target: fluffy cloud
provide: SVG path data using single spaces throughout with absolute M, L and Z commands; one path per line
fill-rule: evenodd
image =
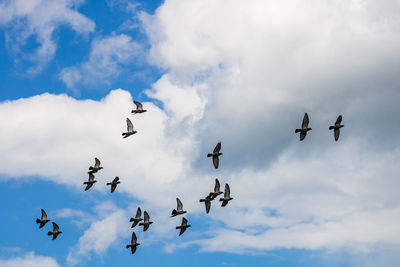
M 7 33 L 6 35 L 9 46 L 17 57 L 17 61 L 27 61 L 36 64 L 26 70 L 28 74 L 33 75 L 40 73 L 46 65 L 54 56 L 56 49 L 56 44 L 52 37 L 54 30 L 62 25 L 67 25 L 72 28 L 75 32 L 83 34 L 89 33 L 93 31 L 95 27 L 95 23 L 77 11 L 76 8 L 83 2 L 78 0 L 59 0 L 55 1 L 51 0 L 23 0 L 9 1 L 7 0 L 0 3 L 0 25 L 6 28 Z M 33 53 L 24 53 L 24 47 L 31 35 L 39 45 Z
M 183 201 L 186 209 L 192 213 L 205 212 L 197 200 L 212 188 L 215 176 L 230 184 L 234 200 L 223 210 L 214 203 L 209 216 L 211 227 L 207 238 L 192 241 L 186 244 L 199 244 L 202 250 L 240 252 L 288 248 L 311 249 L 349 248 L 353 250 L 369 251 L 381 243 L 397 246 L 400 234 L 396 224 L 400 218 L 400 199 L 395 189 L 399 186 L 397 160 L 399 156 L 398 117 L 400 95 L 397 90 L 400 53 L 398 2 L 388 1 L 378 8 L 373 1 L 233 1 L 170 1 L 164 2 L 154 15 L 140 15 L 151 44 L 150 59 L 167 73 L 145 93 L 163 103 L 163 110 L 149 102 L 143 103 L 149 112 L 132 117 L 138 134 L 125 140 L 120 137 L 125 127 L 125 120 L 133 106 L 130 93 L 117 89 L 100 101 L 78 100 L 62 95 L 42 95 L 0 104 L 0 115 L 4 130 L 0 133 L 0 155 L 8 155 L 1 159 L 0 172 L 16 178 L 28 175 L 39 175 L 43 178 L 81 188 L 86 169 L 96 155 L 103 161 L 104 169 L 98 176 L 102 183 L 116 175 L 120 176 L 123 185 L 118 190 L 141 201 L 154 212 L 155 223 L 151 233 L 168 235 L 172 222 L 167 217 L 178 195 Z M 71 260 L 93 250 L 101 253 L 116 240 L 96 235 L 106 222 L 112 224 L 110 231 L 117 228 L 121 210 L 92 223 L 77 246 Z M 312 131 L 301 144 L 294 132 L 306 110 L 310 115 Z M 220 169 L 214 170 L 210 160 L 204 156 L 221 140 L 222 146 Z M 340 113 L 344 116 L 342 135 L 337 144 L 328 128 Z M 92 244 L 101 239 L 101 247 L 84 247 L 85 242 Z M 170 251 L 179 246 L 172 245 L 165 250 Z M 95 185 L 94 190 L 108 190 Z
M 94 40 L 92 44 L 89 59 L 77 66 L 64 68 L 59 75 L 60 79 L 65 83 L 68 88 L 75 89 L 76 84 L 80 82 L 84 84 L 107 84 L 110 79 L 118 77 L 123 70 L 123 67 L 130 64 L 133 60 L 135 56 L 138 56 L 141 49 L 139 44 L 135 42 L 128 36 L 124 34 L 119 35 L 114 35 Z
M 0 259 L 0 266 L 5 267 L 23 267 L 27 266 L 34 267 L 60 267 L 60 265 L 53 258 L 45 256 L 37 256 L 33 253 L 28 253 L 23 257 L 18 257 L 12 258 L 5 260 Z

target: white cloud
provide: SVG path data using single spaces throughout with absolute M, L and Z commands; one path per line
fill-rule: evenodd
M 138 134 L 125 140 L 120 137 L 125 127 L 125 119 L 133 106 L 130 94 L 122 90 L 113 91 L 101 101 L 77 100 L 66 96 L 42 95 L 0 104 L 0 120 L 3 124 L 0 148 L 0 171 L 16 178 L 28 175 L 40 175 L 45 179 L 74 186 L 80 190 L 88 167 L 96 156 L 102 160 L 105 168 L 95 177 L 101 180 L 92 190 L 108 190 L 98 186 L 117 174 L 121 179 L 121 185 L 117 190 L 142 201 L 142 206 L 151 210 L 151 215 L 158 223 L 153 226 L 150 239 L 175 233 L 172 220 L 168 220 L 168 214 L 175 205 L 175 197 L 179 195 L 190 215 L 205 211 L 198 199 L 212 189 L 214 177 L 230 184 L 234 199 L 225 209 L 214 203 L 209 215 L 211 227 L 207 239 L 192 240 L 191 244 L 200 244 L 202 250 L 240 253 L 281 248 L 319 249 L 346 248 L 368 252 L 380 243 L 397 246 L 400 233 L 395 225 L 399 220 L 400 199 L 395 189 L 399 187 L 397 160 L 399 156 L 398 118 L 400 96 L 397 89 L 400 52 L 397 14 L 398 2 L 387 1 L 388 7 L 378 8 L 370 1 L 233 1 L 167 1 L 151 16 L 142 14 L 143 24 L 150 38 L 152 63 L 165 68 L 166 74 L 146 92 L 164 105 L 163 110 L 148 102 L 144 103 L 148 112 L 132 117 Z M 112 224 L 111 231 L 119 225 L 115 216 L 93 223 L 81 239 L 93 244 L 94 240 L 101 240 L 99 247 L 78 245 L 76 251 L 103 251 L 116 240 L 105 235 L 94 238 L 106 221 Z M 294 133 L 305 111 L 309 112 L 312 130 L 306 140 L 300 143 Z M 345 127 L 338 143 L 334 142 L 329 126 L 339 113 L 343 113 Z M 219 170 L 214 170 L 210 160 L 204 156 L 221 140 L 223 154 Z M 175 248 L 175 244 L 164 248 L 171 253 Z M 81 73 L 90 61 L 77 68 Z
M 66 85 L 69 89 L 75 89 L 77 83 L 81 82 L 84 84 L 107 84 L 111 79 L 119 76 L 124 69 L 123 67 L 132 63 L 132 62 L 139 53 L 141 49 L 139 44 L 134 41 L 128 36 L 124 34 L 119 35 L 114 35 L 94 40 L 92 44 L 89 59 L 77 66 L 68 67 L 63 69 L 59 75 L 59 77 Z
M 35 255 L 32 251 L 32 253 L 26 253 L 23 257 L 19 257 L 11 258 L 4 260 L 0 259 L 0 266 L 5 267 L 23 267 L 27 266 L 34 267 L 60 267 L 60 266 L 57 262 L 57 261 L 50 257 L 46 256 L 39 256 Z
M 53 33 L 60 25 L 67 25 L 73 29 L 76 33 L 84 34 L 92 32 L 95 27 L 95 23 L 76 10 L 76 9 L 83 1 L 71 0 L 18 0 L 14 1 L 3 1 L 0 5 L 0 25 L 6 28 L 7 33 L 6 37 L 10 47 L 17 57 L 16 61 L 27 61 L 36 64 L 27 69 L 27 74 L 34 75 L 40 73 L 47 64 L 54 56 L 56 49 L 56 44 L 53 38 Z M 33 36 L 38 45 L 34 52 L 26 52 L 24 48 L 28 39 Z

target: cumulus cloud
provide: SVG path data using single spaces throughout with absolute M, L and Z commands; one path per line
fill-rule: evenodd
M 215 176 L 230 184 L 234 200 L 222 210 L 214 204 L 209 215 L 212 226 L 206 238 L 200 237 L 187 244 L 199 244 L 202 250 L 235 252 L 260 251 L 280 248 L 323 249 L 343 247 L 367 251 L 382 243 L 397 246 L 400 234 L 398 227 L 400 200 L 395 189 L 399 187 L 397 160 L 399 156 L 398 118 L 400 94 L 397 89 L 399 78 L 394 70 L 399 69 L 400 46 L 399 23 L 395 10 L 399 10 L 399 2 L 389 1 L 377 8 L 373 1 L 242 1 L 168 0 L 152 15 L 140 15 L 151 44 L 150 60 L 167 72 L 146 93 L 163 104 L 162 110 L 150 102 L 143 103 L 148 112 L 132 118 L 138 134 L 125 140 L 120 137 L 125 127 L 125 119 L 133 106 L 130 94 L 123 90 L 112 91 L 101 101 L 79 100 L 62 95 L 47 94 L 0 104 L 0 119 L 3 123 L 0 148 L 1 162 L 0 171 L 16 179 L 21 176 L 34 175 L 78 188 L 89 165 L 95 156 L 101 158 L 104 168 L 98 179 L 118 174 L 123 184 L 118 191 L 142 201 L 144 206 L 151 208 L 157 221 L 151 233 L 169 235 L 173 222 L 167 217 L 178 195 L 191 213 L 205 212 L 197 200 L 212 189 Z M 103 251 L 116 240 L 101 236 L 94 238 L 106 222 L 118 225 L 116 218 L 124 215 L 118 209 L 117 213 L 93 222 L 74 251 L 78 258 L 86 251 Z M 312 131 L 301 144 L 294 132 L 306 110 L 310 116 Z M 210 160 L 205 157 L 218 141 L 223 141 L 220 169 L 214 170 Z M 337 144 L 328 128 L 341 112 L 345 126 Z M 84 246 L 85 242 L 92 244 L 101 237 L 101 247 Z M 172 245 L 165 248 L 169 253 L 180 245 Z M 76 73 L 85 72 L 84 62 Z M 93 190 L 108 190 L 94 186 Z
M 6 28 L 6 41 L 16 57 L 16 62 L 30 62 L 35 64 L 27 69 L 27 73 L 31 75 L 36 75 L 42 71 L 53 57 L 56 51 L 56 44 L 53 38 L 53 32 L 62 25 L 66 25 L 72 28 L 76 33 L 85 34 L 92 32 L 95 27 L 95 23 L 75 9 L 84 1 L 70 0 L 59 0 L 55 1 L 49 0 L 25 0 L 9 1 L 7 0 L 0 3 L 0 27 Z M 29 37 L 34 37 L 38 45 L 34 52 L 26 52 L 24 48 L 27 43 Z
M 94 40 L 92 44 L 89 59 L 77 66 L 68 67 L 63 69 L 59 75 L 59 77 L 66 85 L 69 89 L 75 89 L 77 83 L 90 84 L 106 84 L 113 78 L 117 78 L 124 69 L 123 67 L 130 64 L 136 56 L 138 56 L 141 49 L 139 44 L 131 39 L 132 38 L 124 34 L 119 35 L 114 35 Z
M 50 257 L 46 256 L 39 256 L 35 255 L 32 251 L 32 253 L 27 253 L 22 257 L 18 257 L 2 260 L 4 259 L 0 259 L 0 266 L 5 267 L 23 267 L 27 266 L 34 267 L 60 267 L 60 266 L 57 262 L 57 261 Z

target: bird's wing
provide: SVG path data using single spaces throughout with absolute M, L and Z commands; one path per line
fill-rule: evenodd
M 220 192 L 220 184 L 218 179 L 216 177 L 215 182 L 214 192 L 216 193 Z
M 221 207 L 225 207 L 228 203 L 228 201 L 224 200 L 221 205 Z
M 221 142 L 219 142 L 215 147 L 213 151 L 215 153 L 219 153 L 219 152 L 221 148 Z
M 308 114 L 306 112 L 303 118 L 302 127 L 303 128 L 308 128 L 309 120 Z
M 89 173 L 89 177 L 88 181 L 90 182 L 94 181 L 95 177 L 93 174 L 94 173 Z
M 113 183 L 115 183 L 119 181 L 119 177 L 118 176 L 113 179 Z
M 127 125 L 127 130 L 128 132 L 132 132 L 133 130 L 133 125 L 131 121 L 130 122 L 129 118 L 126 119 Z
M 342 120 L 342 115 L 339 115 L 335 123 L 335 126 L 339 126 L 341 124 Z
M 131 249 L 131 253 L 134 254 L 136 250 L 136 246 L 132 246 Z
M 136 101 L 134 101 L 135 106 L 136 104 L 137 110 L 143 110 L 143 106 L 140 102 Z
M 47 220 L 47 216 L 46 212 L 42 209 L 41 210 L 41 220 Z
M 143 227 L 144 225 L 143 231 L 145 231 L 149 228 L 149 224 L 144 224 Z
M 216 170 L 217 168 L 218 170 L 219 162 L 219 157 L 217 156 L 213 156 L 213 164 Z
M 132 233 L 131 244 L 135 244 L 137 240 L 137 238 L 135 232 Z
M 95 168 L 101 167 L 100 166 L 101 162 L 100 161 L 98 158 L 95 158 Z
M 304 140 L 307 134 L 307 132 L 305 131 L 301 131 L 300 134 L 300 141 Z
M 53 232 L 57 232 L 59 230 L 59 226 L 54 222 L 52 222 L 53 226 Z
M 88 183 L 85 188 L 84 191 L 85 191 L 89 190 L 92 186 L 93 184 L 92 183 Z
M 179 198 L 176 198 L 177 204 L 177 209 L 178 211 L 182 211 L 183 209 L 183 205 Z
M 181 227 L 182 226 L 186 226 L 188 221 L 187 220 L 184 216 L 182 219 Z
M 228 184 L 226 182 L 225 186 L 225 190 L 224 195 L 225 198 L 229 198 L 230 196 L 230 188 Z
M 335 141 L 338 141 L 340 133 L 340 129 L 339 128 L 335 128 L 334 131 L 334 135 Z
M 144 222 L 147 223 L 149 222 L 150 218 L 147 212 L 148 211 L 144 211 Z
M 141 217 L 141 210 L 139 206 L 136 213 L 136 217 L 137 219 Z
M 211 205 L 211 202 L 210 201 L 206 201 L 205 203 L 206 211 L 207 215 L 209 213 Z

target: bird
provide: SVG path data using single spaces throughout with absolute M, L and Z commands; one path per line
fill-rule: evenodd
M 47 215 L 46 213 L 42 208 L 41 211 L 41 219 L 36 219 L 36 223 L 40 224 L 40 227 L 38 228 L 42 228 L 46 223 L 50 221 L 50 220 L 47 219 Z
M 134 131 L 133 125 L 131 121 L 130 122 L 129 118 L 126 119 L 127 125 L 127 132 L 122 133 L 123 138 L 125 138 L 129 137 L 129 136 L 134 134 L 138 132 L 136 131 Z
M 139 226 L 143 226 L 143 231 L 146 231 L 153 222 L 150 221 L 150 217 L 147 212 L 148 211 L 144 211 L 144 222 L 140 223 L 139 222 Z
M 91 173 L 93 174 L 102 169 L 104 168 L 102 167 L 100 167 L 101 162 L 100 161 L 98 158 L 95 158 L 95 165 L 94 167 L 90 166 L 89 169 L 90 171 L 87 173 Z
M 218 169 L 219 163 L 219 156 L 223 154 L 219 152 L 221 148 L 221 142 L 219 142 L 215 147 L 213 151 L 213 153 L 209 153 L 208 152 L 207 157 L 212 157 L 214 167 L 216 168 L 214 169 Z
M 143 220 L 141 217 L 141 211 L 140 207 L 138 207 L 135 218 L 130 218 L 130 222 L 134 222 L 133 223 L 131 227 L 132 228 L 134 228 L 139 222 Z
M 136 250 L 136 247 L 140 245 L 140 243 L 137 243 L 137 238 L 135 232 L 132 233 L 131 244 L 126 245 L 126 248 L 131 248 L 131 253 L 134 254 Z
M 228 202 L 234 198 L 230 197 L 230 188 L 228 184 L 226 182 L 225 187 L 224 197 L 222 199 L 221 197 L 219 201 L 222 201 L 221 207 L 225 207 L 228 203 Z
M 48 236 L 53 235 L 52 241 L 53 240 L 55 240 L 56 239 L 58 235 L 62 233 L 63 232 L 59 231 L 59 226 L 54 222 L 52 222 L 53 226 L 53 230 L 51 233 L 49 230 L 48 235 Z
M 191 225 L 188 225 L 187 222 L 188 222 L 186 218 L 184 216 L 182 219 L 182 222 L 180 226 L 176 226 L 176 229 L 180 229 L 179 237 L 180 236 L 185 232 L 185 230 L 189 227 L 191 227 Z
M 180 215 L 186 213 L 186 211 L 183 211 L 183 205 L 179 198 L 176 198 L 177 204 L 177 209 L 174 209 L 171 214 L 171 217 L 176 217 L 174 216 Z
M 220 191 L 220 184 L 218 179 L 216 177 L 215 182 L 214 192 L 209 193 L 212 194 L 211 199 L 212 200 L 213 200 L 219 195 L 223 193 L 223 192 Z
M 335 141 L 338 141 L 340 133 L 340 128 L 344 127 L 344 125 L 341 125 L 342 119 L 342 115 L 339 115 L 336 121 L 334 126 L 330 126 L 329 129 L 330 130 L 334 129 L 334 135 Z
M 313 129 L 308 127 L 309 122 L 309 118 L 307 113 L 306 112 L 303 118 L 302 127 L 301 129 L 296 129 L 295 132 L 296 133 L 300 132 L 300 141 L 304 140 L 306 136 L 308 131 L 312 130 Z
M 136 110 L 132 110 L 131 112 L 132 114 L 143 113 L 147 111 L 148 110 L 143 110 L 143 106 L 140 102 L 136 101 L 134 101 L 134 103 L 136 106 Z
M 119 177 L 117 177 L 119 176 L 115 177 L 111 183 L 107 183 L 106 185 L 111 185 L 111 193 L 114 192 L 117 186 L 117 184 L 121 183 L 119 181 Z
M 94 183 L 98 182 L 95 179 L 94 181 L 95 176 L 93 175 L 94 174 L 89 172 L 89 176 L 88 181 L 83 183 L 84 184 L 86 184 L 86 186 L 84 190 L 85 191 L 86 191 L 92 187 Z
M 200 199 L 200 202 L 204 202 L 205 203 L 206 213 L 208 214 L 211 207 L 211 201 L 214 199 L 212 198 L 213 194 L 212 191 L 210 194 L 203 199 Z

